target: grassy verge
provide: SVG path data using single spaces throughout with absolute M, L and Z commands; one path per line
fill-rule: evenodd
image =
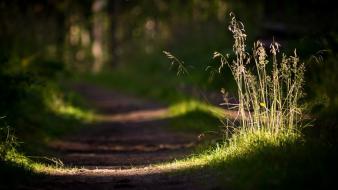
M 300 136 L 280 135 L 276 138 L 271 138 L 271 134 L 267 133 L 246 133 L 246 135 L 233 136 L 233 140 L 217 146 L 187 159 L 178 161 L 161 167 L 166 167 L 177 168 L 185 172 L 197 172 L 202 171 L 210 173 L 213 177 L 216 184 L 208 184 L 221 189 L 301 189 L 307 188 L 327 189 L 335 185 L 336 172 L 338 164 L 336 162 L 338 155 L 337 151 L 338 147 L 331 144 L 319 141 L 306 139 Z
M 54 170 L 63 165 L 60 161 L 52 157 L 51 153 L 46 155 L 45 146 L 47 142 L 59 136 L 79 129 L 84 126 L 83 123 L 93 121 L 93 112 L 87 109 L 80 96 L 60 87 L 54 83 L 50 82 L 48 84 L 40 85 L 33 85 L 25 90 L 27 94 L 24 99 L 18 101 L 15 107 L 20 108 L 19 113 L 22 114 L 21 117 L 15 118 L 16 112 L 9 112 L 8 117 L 1 117 L 0 122 L 0 178 L 5 182 L 0 184 L 0 188 L 18 188 L 17 185 L 27 184 L 32 178 L 41 177 L 42 173 L 50 170 Z
M 85 125 L 82 124 L 93 121 L 93 111 L 89 110 L 81 96 L 67 89 L 56 83 L 49 82 L 42 86 L 33 86 L 31 90 L 32 98 L 28 96 L 22 101 L 24 105 L 19 105 L 23 116 L 15 118 L 9 112 L 9 117 L 4 119 L 8 125 L 15 133 L 21 143 L 18 149 L 21 152 L 29 154 L 44 154 L 44 146 L 48 141 L 52 139 L 79 129 Z
M 220 124 L 221 126 L 220 120 L 224 115 L 223 111 L 221 108 L 195 100 L 186 100 L 176 104 L 172 104 L 169 108 L 169 114 L 172 119 L 171 122 L 172 126 L 177 130 L 187 132 L 196 132 L 215 133 L 219 133 L 220 129 Z
M 228 64 L 237 83 L 239 103 L 237 107 L 240 118 L 238 122 L 228 126 L 232 135 L 230 139 L 226 139 L 224 143 L 190 158 L 170 164 L 167 166 L 190 171 L 203 170 L 208 169 L 219 178 L 219 186 L 223 188 L 246 189 L 298 189 L 311 188 L 326 189 L 335 185 L 336 172 L 337 168 L 338 146 L 328 139 L 311 138 L 302 134 L 304 123 L 302 119 L 302 107 L 298 104 L 303 94 L 302 90 L 304 74 L 304 64 L 299 62 L 296 52 L 289 58 L 283 55 L 280 64 L 277 58 L 278 46 L 274 41 L 270 48 L 271 58 L 269 59 L 264 46 L 259 42 L 255 45 L 252 55 L 246 52 L 245 44 L 246 36 L 244 32 L 244 26 L 233 17 L 229 28 L 235 39 L 234 47 L 235 59 L 228 61 L 228 56 L 215 53 L 215 57 L 221 57 L 221 67 Z M 255 63 L 255 69 L 249 66 L 252 59 Z M 271 70 L 265 66 L 272 62 Z

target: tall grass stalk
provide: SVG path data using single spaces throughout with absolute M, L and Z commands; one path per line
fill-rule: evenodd
M 228 54 L 225 55 L 218 52 L 214 53 L 213 58 L 220 58 L 220 69 L 226 65 L 229 67 L 236 82 L 238 90 L 238 102 L 235 106 L 238 111 L 238 117 L 241 126 L 240 129 L 241 133 L 254 132 L 268 132 L 273 137 L 277 137 L 280 133 L 293 134 L 299 129 L 302 114 L 302 110 L 298 100 L 303 96 L 302 88 L 304 80 L 304 63 L 300 62 L 295 49 L 293 56 L 280 55 L 279 50 L 280 45 L 274 40 L 270 45 L 268 50 L 261 41 L 257 41 L 254 45 L 253 50 L 251 54 L 246 51 L 246 41 L 247 35 L 245 34 L 244 25 L 236 19 L 234 15 L 230 13 L 231 19 L 229 30 L 232 32 L 234 40 L 233 51 L 235 56 L 231 61 Z M 229 126 L 227 131 L 232 131 L 234 125 Z
M 9 127 L 9 126 L 6 125 L 5 127 L 0 126 L 0 161 L 4 161 L 6 158 L 8 153 L 11 152 L 16 151 L 15 148 L 18 144 L 16 137 L 12 134 L 12 132 Z M 4 117 L 0 117 L 0 121 L 2 118 Z

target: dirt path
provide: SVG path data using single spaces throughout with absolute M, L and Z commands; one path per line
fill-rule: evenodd
M 43 178 L 29 189 L 140 189 L 212 189 L 209 187 L 201 185 L 205 178 L 205 174 L 199 173 L 192 175 L 177 174 L 173 175 L 170 170 L 160 169 L 151 165 L 162 162 L 169 161 L 188 155 L 197 143 L 197 139 L 196 135 L 191 135 L 178 133 L 168 130 L 167 120 L 163 119 L 168 110 L 163 106 L 124 95 L 95 86 L 86 84 L 83 84 L 74 86 L 74 89 L 85 97 L 99 112 L 101 122 L 91 125 L 75 134 L 71 134 L 67 137 L 51 143 L 50 147 L 56 151 L 63 162 L 68 166 L 74 166 L 83 168 L 74 171 L 55 173 Z

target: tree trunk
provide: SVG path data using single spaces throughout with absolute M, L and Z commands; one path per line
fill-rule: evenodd
M 108 16 L 106 12 L 107 2 L 108 4 L 107 0 L 94 0 L 92 6 L 92 14 L 93 18 L 92 29 L 93 40 L 92 47 L 92 52 L 94 60 L 92 71 L 93 73 L 97 73 L 101 71 L 104 64 L 107 60 L 108 53 L 107 52 L 107 47 L 105 43 L 107 35 L 108 31 L 107 22 Z

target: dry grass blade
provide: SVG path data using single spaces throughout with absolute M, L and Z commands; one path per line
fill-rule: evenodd
M 229 67 L 236 82 L 238 91 L 237 92 L 239 104 L 237 106 L 240 126 L 243 131 L 256 131 L 269 132 L 272 136 L 276 136 L 282 133 L 295 133 L 300 126 L 300 120 L 302 113 L 302 109 L 299 104 L 299 100 L 303 95 L 302 88 L 304 80 L 304 64 L 300 62 L 295 49 L 294 55 L 288 57 L 283 54 L 281 61 L 277 59 L 279 52 L 280 44 L 274 41 L 270 45 L 269 51 L 267 51 L 263 43 L 258 40 L 254 45 L 253 51 L 251 54 L 246 51 L 246 36 L 244 26 L 241 22 L 237 21 L 236 17 L 231 12 L 231 21 L 228 29 L 232 32 L 234 40 L 233 50 L 236 57 L 232 60 L 228 60 L 229 56 L 216 52 L 212 55 L 214 59 L 220 59 L 219 71 L 226 65 Z M 254 60 L 254 70 L 250 65 Z M 229 130 L 233 130 L 233 126 L 228 126 Z M 270 70 L 268 64 L 273 65 Z
M 163 52 L 171 62 L 171 68 L 172 68 L 176 67 L 177 69 L 176 73 L 178 77 L 179 76 L 185 75 L 189 73 L 186 67 L 185 66 L 184 62 L 180 60 L 169 52 L 167 51 L 163 51 Z

